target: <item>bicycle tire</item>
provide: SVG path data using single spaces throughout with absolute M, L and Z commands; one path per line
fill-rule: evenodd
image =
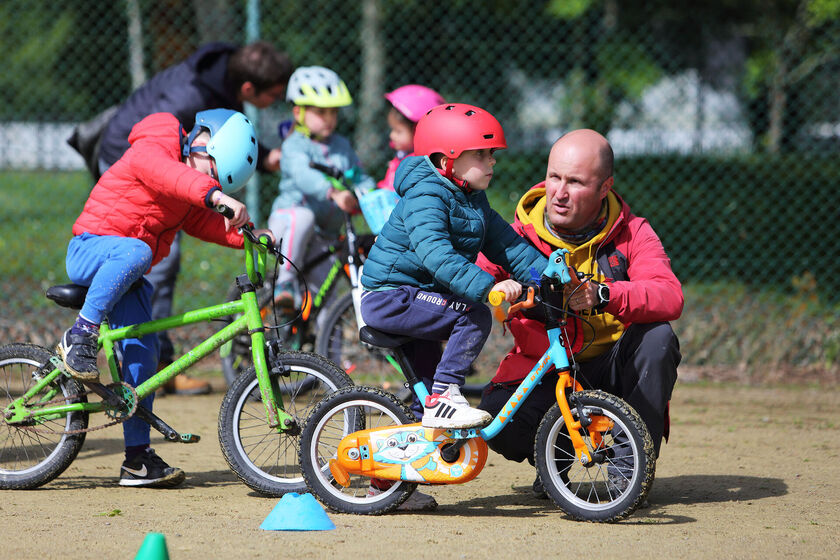
M 389 488 L 374 496 L 368 495 L 371 478 L 359 475 L 350 475 L 350 484 L 344 487 L 335 482 L 328 466 L 329 459 L 335 456 L 338 444 L 343 436 L 362 429 L 416 423 L 410 410 L 393 395 L 375 387 L 355 386 L 344 388 L 331 394 L 319 402 L 306 421 L 300 440 L 300 465 L 307 487 L 319 500 L 333 511 L 361 515 L 374 515 L 387 513 L 397 508 L 415 491 L 417 483 L 396 480 Z
M 386 376 L 385 372 L 390 372 L 400 376 L 387 362 L 384 351 L 377 348 L 373 348 L 363 345 L 359 338 L 359 331 L 353 302 L 352 293 L 346 293 L 331 304 L 323 313 L 325 317 L 316 337 L 316 352 L 328 358 L 350 375 L 365 375 L 384 381 Z
M 85 440 L 86 432 L 52 434 L 38 432 L 9 424 L 3 419 L 6 428 L 0 431 L 0 489 L 33 489 L 48 483 L 64 472 L 77 456 Z M 0 410 L 4 409 L 28 390 L 34 383 L 33 374 L 56 354 L 45 348 L 31 344 L 17 343 L 0 347 Z M 88 412 L 76 411 L 62 417 L 45 419 L 39 424 L 31 426 L 35 430 L 39 429 L 63 432 L 86 429 L 88 425 Z M 48 386 L 52 391 L 59 391 L 65 396 L 82 395 L 65 401 L 69 404 L 87 401 L 83 387 L 76 381 L 62 375 L 52 384 Z M 58 394 L 48 395 L 45 391 L 31 397 L 30 402 L 56 399 Z
M 299 431 L 281 434 L 268 426 L 259 390 L 255 369 L 252 367 L 236 378 L 224 397 L 220 408 L 218 426 L 219 439 L 225 459 L 232 470 L 247 486 L 264 495 L 278 497 L 289 492 L 306 492 L 306 486 L 298 464 Z M 352 385 L 350 378 L 333 364 L 319 355 L 303 352 L 283 352 L 278 356 L 281 363 L 290 368 L 289 376 L 277 375 L 277 386 L 283 388 L 284 410 L 295 417 L 299 426 L 322 397 L 338 389 Z M 306 392 L 296 391 L 290 387 L 302 387 L 304 379 L 312 377 L 314 381 Z
M 556 403 L 544 416 L 538 429 L 535 444 L 535 461 L 540 478 L 547 494 L 562 510 L 577 520 L 596 522 L 615 522 L 632 514 L 644 500 L 652 485 L 655 472 L 655 458 L 652 440 L 644 423 L 634 409 L 620 398 L 602 391 L 584 391 L 571 394 L 570 399 L 578 403 L 585 413 L 607 417 L 612 423 L 609 429 L 599 433 L 603 439 L 600 446 L 594 444 L 587 430 L 581 428 L 581 434 L 590 451 L 598 450 L 599 459 L 590 466 L 584 466 L 577 460 L 560 407 Z M 577 419 L 579 414 L 576 404 L 571 404 L 572 415 Z

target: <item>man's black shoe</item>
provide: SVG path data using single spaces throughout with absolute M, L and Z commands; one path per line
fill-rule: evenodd
M 538 474 L 532 486 L 532 491 L 535 498 L 540 499 L 548 499 L 548 496 L 545 490 L 539 475 Z

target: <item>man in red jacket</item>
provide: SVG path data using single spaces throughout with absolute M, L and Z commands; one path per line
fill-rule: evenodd
M 151 320 L 152 284 L 142 276 L 168 254 L 175 235 L 181 230 L 200 239 L 236 248 L 244 246 L 242 236 L 234 229 L 250 221 L 244 204 L 221 192 L 221 187 L 236 189 L 247 181 L 255 170 L 257 146 L 253 126 L 242 113 L 225 109 L 214 109 L 197 113 L 193 130 L 187 137 L 175 115 L 156 112 L 136 124 L 129 135 L 130 149 L 98 180 L 73 228 L 73 236 L 68 247 L 66 266 L 70 281 L 89 288 L 82 308 L 73 326 L 64 333 L 57 349 L 69 373 L 75 378 L 88 382 L 98 380 L 97 360 L 99 325 L 107 317 L 111 329 Z M 150 424 L 134 416 L 123 423 L 126 452 L 119 483 L 125 486 L 173 487 L 185 479 L 183 470 L 168 466 L 150 447 Z M 154 333 L 138 339 L 129 339 L 119 343 L 124 380 L 135 387 L 155 374 L 158 361 L 158 339 Z M 218 204 L 225 204 L 235 212 L 229 221 L 211 209 Z M 154 395 L 150 395 L 140 403 L 151 411 Z
M 550 152 L 545 181 L 533 187 L 519 201 L 513 228 L 546 255 L 558 248 L 568 249 L 570 265 L 591 277 L 569 300 L 569 307 L 592 327 L 578 320 L 570 321 L 567 332 L 581 370 L 578 379 L 584 387 L 602 389 L 624 398 L 639 414 L 649 429 L 657 455 L 668 430 L 668 405 L 681 357 L 678 340 L 668 322 L 680 317 L 684 302 L 681 285 L 672 270 L 662 244 L 647 220 L 632 214 L 628 205 L 613 190 L 613 151 L 607 140 L 599 133 L 586 129 L 569 132 L 556 142 Z M 543 322 L 517 314 L 509 323 L 515 346 L 502 360 L 496 374 L 484 392 L 480 407 L 496 415 L 521 381 L 549 346 Z M 533 460 L 534 437 L 541 418 L 555 401 L 556 375 L 548 375 L 525 401 L 512 422 L 496 437 L 487 442 L 490 447 L 512 461 Z M 482 258 L 478 264 L 499 279 L 506 277 L 499 267 Z M 539 479 L 534 486 L 536 494 L 543 494 Z

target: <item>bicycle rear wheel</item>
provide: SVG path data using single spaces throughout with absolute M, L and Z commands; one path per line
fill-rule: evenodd
M 348 387 L 334 393 L 323 399 L 307 419 L 300 441 L 300 465 L 308 487 L 325 505 L 338 512 L 365 515 L 381 514 L 393 511 L 415 491 L 417 483 L 403 481 L 380 481 L 384 488 L 377 492 L 371 492 L 371 477 L 349 473 L 346 487 L 336 482 L 329 468 L 329 461 L 337 457 L 339 445 L 343 437 L 355 431 L 414 423 L 414 418 L 410 410 L 394 396 L 377 388 L 369 387 Z
M 352 386 L 350 378 L 333 364 L 318 355 L 302 352 L 285 352 L 278 355 L 279 362 L 288 367 L 289 375 L 276 375 L 276 393 L 283 396 L 283 409 L 295 418 L 296 425 L 282 434 L 268 426 L 254 367 L 236 378 L 223 399 L 219 414 L 219 437 L 225 459 L 236 475 L 249 487 L 265 495 L 277 497 L 289 492 L 306 492 L 306 487 L 298 462 L 299 439 L 300 431 L 307 415 L 324 396 L 343 387 Z
M 602 391 L 583 391 L 570 394 L 571 413 L 578 421 L 581 409 L 584 416 L 598 418 L 600 425 L 596 432 L 582 427 L 580 434 L 593 458 L 591 464 L 583 465 L 578 460 L 559 406 L 555 404 L 545 415 L 538 428 L 535 447 L 536 466 L 546 492 L 559 507 L 577 520 L 600 522 L 613 522 L 629 516 L 644 500 L 652 485 L 655 471 L 655 459 L 652 441 L 645 425 L 635 410 L 620 398 Z
M 82 446 L 86 436 L 85 432 L 73 434 L 68 432 L 88 428 L 88 413 L 79 411 L 63 415 L 50 416 L 24 425 L 12 425 L 1 419 L 3 425 L 0 429 L 0 489 L 30 489 L 39 487 L 57 477 L 72 463 Z M 28 391 L 35 383 L 38 370 L 53 357 L 54 353 L 42 347 L 29 344 L 11 344 L 0 347 L 0 410 L 4 409 Z M 26 402 L 33 406 L 40 401 L 51 401 L 65 396 L 64 404 L 86 402 L 85 391 L 79 383 L 62 375 Z
M 328 358 L 355 379 L 366 384 L 381 385 L 387 380 L 403 379 L 387 361 L 383 350 L 366 346 L 361 343 L 359 337 L 359 329 L 352 298 L 352 293 L 347 293 L 338 299 L 323 312 L 324 318 L 316 340 L 316 352 Z

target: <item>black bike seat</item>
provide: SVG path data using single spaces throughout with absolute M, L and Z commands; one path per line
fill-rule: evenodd
M 84 303 L 88 288 L 80 285 L 72 284 L 50 286 L 46 292 L 46 296 L 60 305 L 72 309 L 81 309 Z
M 72 309 L 81 309 L 84 303 L 86 295 L 88 291 L 88 287 L 75 284 L 65 284 L 52 286 L 46 290 L 46 296 L 60 305 Z M 129 291 L 139 288 L 142 284 L 144 278 L 140 278 L 131 285 Z
M 360 339 L 362 342 L 373 346 L 385 348 L 396 348 L 401 346 L 414 339 L 410 336 L 398 335 L 393 335 L 373 328 L 369 326 L 365 326 L 360 329 Z

